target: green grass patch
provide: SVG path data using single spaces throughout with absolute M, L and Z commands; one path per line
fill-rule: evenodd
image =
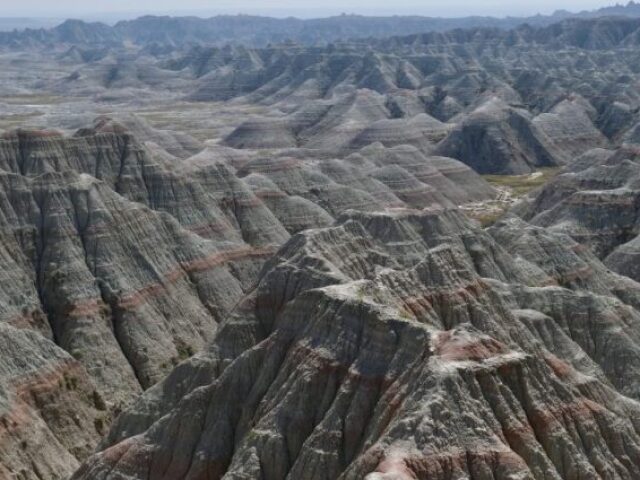
M 484 179 L 493 186 L 509 189 L 514 197 L 521 197 L 526 195 L 530 192 L 540 187 L 560 173 L 563 167 L 550 167 L 544 168 L 533 174 L 519 175 L 483 175 Z
M 473 218 L 479 223 L 482 228 L 488 228 L 494 224 L 504 215 L 506 210 L 498 210 L 500 211 L 486 212 L 479 214 L 473 215 L 469 215 Z
M 49 105 L 62 103 L 63 99 L 62 97 L 56 95 L 42 94 L 26 94 L 24 95 L 18 95 L 0 96 L 0 102 L 12 105 Z

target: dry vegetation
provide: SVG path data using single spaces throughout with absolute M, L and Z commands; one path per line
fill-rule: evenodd
M 493 186 L 499 189 L 505 189 L 509 191 L 514 198 L 519 198 L 524 196 L 543 185 L 556 176 L 560 171 L 561 167 L 551 167 L 541 169 L 533 174 L 521 175 L 486 175 L 482 177 Z
M 487 201 L 465 205 L 461 207 L 469 217 L 477 221 L 481 226 L 486 227 L 493 225 L 517 201 L 545 184 L 557 175 L 561 171 L 561 167 L 555 167 L 541 169 L 537 172 L 531 174 L 521 175 L 484 175 L 483 178 L 495 188 L 499 192 L 495 199 Z

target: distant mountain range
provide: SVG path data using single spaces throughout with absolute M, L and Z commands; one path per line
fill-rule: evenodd
M 233 43 L 259 46 L 290 41 L 305 44 L 324 44 L 345 39 L 394 36 L 428 32 L 439 32 L 462 28 L 487 27 L 509 29 L 525 24 L 536 26 L 546 26 L 568 18 L 593 18 L 609 16 L 640 17 L 640 4 L 632 1 L 625 5 L 618 5 L 597 10 L 577 13 L 558 11 L 551 15 L 538 15 L 530 17 L 508 17 L 502 18 L 478 16 L 455 18 L 443 18 L 416 16 L 371 17 L 355 15 L 344 15 L 319 19 L 275 18 L 245 15 L 230 16 L 224 15 L 209 18 L 189 17 L 145 16 L 132 20 L 121 21 L 112 26 L 98 22 L 87 22 L 80 20 L 68 20 L 53 28 L 31 28 L 0 32 L 0 46 L 12 48 L 47 46 L 60 44 L 75 45 L 94 45 L 113 46 L 126 44 L 145 45 L 152 43 L 176 46 L 195 44 L 216 44 Z M 4 23 L 0 19 L 0 31 Z M 22 23 L 13 21 L 18 27 Z M 12 19 L 5 19 L 5 25 Z
M 7 17 L 5 18 L 0 18 L 0 32 L 10 32 L 14 30 L 34 29 L 47 28 L 52 28 L 61 23 L 64 19 L 56 18 L 40 18 L 18 17 Z

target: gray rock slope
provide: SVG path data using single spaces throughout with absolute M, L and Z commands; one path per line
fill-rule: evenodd
M 319 158 L 296 150 L 271 157 L 225 157 L 220 149 L 210 147 L 187 159 L 176 158 L 158 146 L 146 148 L 120 123 L 100 117 L 93 127 L 82 129 L 69 137 L 53 131 L 16 130 L 4 133 L 0 141 L 0 342 L 6 342 L 0 364 L 0 425 L 4 425 L 0 462 L 6 473 L 23 478 L 66 478 L 106 432 L 112 419 L 136 397 L 165 377 L 177 364 L 205 348 L 245 296 L 253 291 L 262 265 L 291 235 L 305 229 L 330 226 L 336 217 L 353 208 L 370 211 L 419 205 L 455 205 L 494 197 L 495 191 L 467 166 L 450 158 L 426 156 L 413 146 L 385 147 L 379 143 L 357 151 L 348 159 Z M 162 137 L 167 145 L 176 145 L 172 138 Z
M 604 147 L 623 138 L 633 139 L 639 97 L 630 85 L 637 74 L 627 67 L 637 53 L 623 44 L 590 46 L 570 41 L 580 28 L 595 34 L 602 26 L 596 21 L 576 24 L 563 24 L 552 31 L 524 28 L 504 33 L 463 31 L 363 42 L 366 48 L 356 43 L 327 47 L 280 46 L 261 49 L 197 49 L 164 66 L 181 75 L 190 70 L 195 72 L 195 90 L 188 97 L 197 101 L 230 100 L 270 106 L 280 114 L 275 117 L 256 117 L 244 122 L 223 140 L 226 145 L 242 149 L 304 148 L 329 149 L 342 155 L 378 140 L 388 146 L 408 143 L 427 153 L 438 153 L 457 158 L 483 173 L 526 173 L 541 167 L 563 165 L 593 147 Z
M 547 185 L 538 193 L 518 208 L 518 213 L 534 224 L 546 227 L 551 230 L 566 233 L 590 248 L 613 270 L 636 279 L 640 278 L 640 266 L 637 258 L 639 234 L 637 216 L 639 163 L 637 146 L 627 145 L 615 150 L 596 149 L 585 154 L 568 166 L 566 171 Z
M 457 210 L 438 208 L 380 213 L 345 212 L 332 227 L 296 234 L 264 267 L 257 289 L 240 303 L 206 351 L 181 366 L 121 416 L 105 443 L 76 473 L 73 479 L 294 478 L 323 479 L 498 478 L 636 478 L 640 473 L 640 438 L 637 433 L 639 385 L 639 284 L 609 271 L 596 257 L 564 235 L 544 231 L 512 216 L 486 232 L 470 224 Z
M 262 204 L 251 205 L 252 193 L 239 183 L 234 191 L 232 173 L 213 169 L 208 180 L 212 190 L 208 194 L 157 164 L 133 138 L 125 133 L 81 131 L 73 138 L 30 132 L 10 133 L 2 142 L 4 243 L 12 252 L 6 259 L 21 267 L 22 286 L 10 281 L 6 287 L 22 293 L 10 293 L 2 316 L 12 324 L 39 322 L 38 328 L 51 327 L 50 336 L 87 366 L 103 390 L 114 401 L 126 399 L 154 383 L 182 357 L 198 349 L 240 295 L 256 263 L 289 236 Z M 229 217 L 219 207 L 233 197 L 239 203 L 244 195 L 246 206 L 238 206 Z M 213 198 L 215 181 L 222 190 L 218 190 L 219 199 Z M 186 199 L 192 197 L 195 206 L 187 207 Z
M 441 154 L 459 159 L 481 173 L 490 173 L 523 174 L 542 167 L 556 166 L 564 162 L 561 153 L 553 144 L 549 136 L 532 121 L 527 112 L 510 107 L 498 99 L 493 99 L 483 105 L 464 118 L 456 128 L 440 144 L 437 151 Z
M 103 399 L 96 389 L 81 364 L 41 334 L 29 329 L 19 328 L 0 322 L 0 349 L 2 356 L 0 363 L 0 478 L 7 479 L 21 478 L 28 479 L 44 478 L 59 479 L 68 478 L 95 446 L 102 435 L 107 432 L 110 417 Z

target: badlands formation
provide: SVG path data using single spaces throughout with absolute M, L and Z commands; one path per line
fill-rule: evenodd
M 54 28 L 0 34 L 0 479 L 148 480 L 358 480 L 631 480 L 640 478 L 640 10 L 633 2 L 623 7 L 529 19 L 456 19 L 339 17 L 312 21 L 236 17 L 207 19 L 148 17 L 111 26 L 70 21 Z

